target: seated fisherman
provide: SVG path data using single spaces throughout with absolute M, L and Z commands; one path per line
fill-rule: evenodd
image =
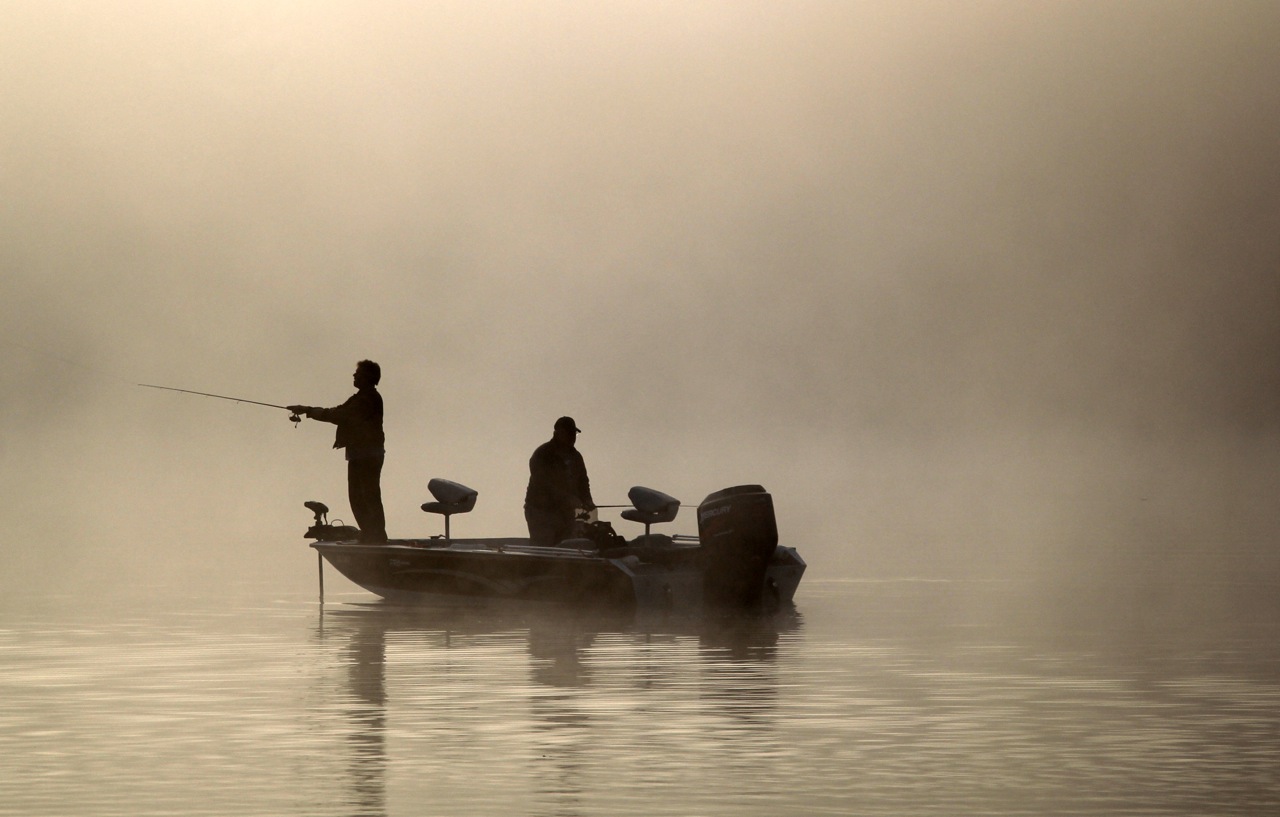
M 579 431 L 573 418 L 565 416 L 555 421 L 552 439 L 539 446 L 529 460 L 530 476 L 524 504 L 525 515 L 532 544 L 547 546 L 555 545 L 571 536 L 575 509 L 591 510 L 595 508 L 583 457 L 574 445 Z

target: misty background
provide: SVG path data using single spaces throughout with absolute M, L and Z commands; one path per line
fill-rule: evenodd
M 285 411 L 136 387 L 144 382 L 282 404 L 335 405 L 348 397 L 356 359 L 382 364 L 388 452 L 382 487 L 392 537 L 440 534 L 442 520 L 419 511 L 431 476 L 478 488 L 476 512 L 453 520 L 454 535 L 520 535 L 528 456 L 562 413 L 576 417 L 597 502 L 618 503 L 639 483 L 694 503 L 729 484 L 761 483 L 774 494 L 782 537 L 810 562 L 809 578 L 1014 578 L 1063 597 L 1104 585 L 1112 595 L 1216 610 L 1244 620 L 1268 608 L 1280 573 L 1280 205 L 1279 8 L 1270 2 L 436 2 L 6 2 L 0 5 L 0 516 L 6 524 L 4 587 L 71 589 L 315 578 L 302 501 L 319 498 L 348 520 L 343 461 L 327 424 L 289 425 Z M 688 509 L 672 529 L 696 530 Z

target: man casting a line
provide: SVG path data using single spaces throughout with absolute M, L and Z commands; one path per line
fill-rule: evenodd
M 288 406 L 289 410 L 312 419 L 337 424 L 334 448 L 344 448 L 348 467 L 348 488 L 350 505 L 360 532 L 360 540 L 368 542 L 387 542 L 384 513 L 380 491 L 380 475 L 384 460 L 383 401 L 376 387 L 380 381 L 380 366 L 366 359 L 357 363 L 353 378 L 357 392 L 341 405 L 329 409 L 299 405 Z

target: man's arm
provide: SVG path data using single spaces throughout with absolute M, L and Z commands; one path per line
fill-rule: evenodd
M 578 499 L 584 503 L 584 507 L 588 510 L 594 509 L 596 506 L 591 495 L 589 480 L 585 466 L 585 462 L 580 453 L 575 450 L 575 464 Z
M 355 410 L 352 404 L 355 399 L 355 395 L 339 406 L 327 408 L 299 405 L 286 407 L 291 411 L 314 420 L 337 424 L 344 422 L 349 419 Z

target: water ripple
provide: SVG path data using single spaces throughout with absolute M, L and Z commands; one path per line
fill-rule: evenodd
M 1171 652 L 1153 659 L 1066 649 L 984 628 L 933 630 L 877 626 L 876 619 L 909 603 L 894 587 L 885 604 L 864 606 L 854 627 L 846 601 L 821 595 L 802 613 L 723 620 L 599 619 L 566 611 L 335 604 L 321 612 L 305 599 L 231 609 L 181 604 L 95 620 L 33 613 L 0 628 L 0 815 L 346 815 L 441 814 L 634 815 L 923 814 L 1260 814 L 1280 811 L 1280 686 L 1265 674 L 1248 672 L 1241 652 Z

